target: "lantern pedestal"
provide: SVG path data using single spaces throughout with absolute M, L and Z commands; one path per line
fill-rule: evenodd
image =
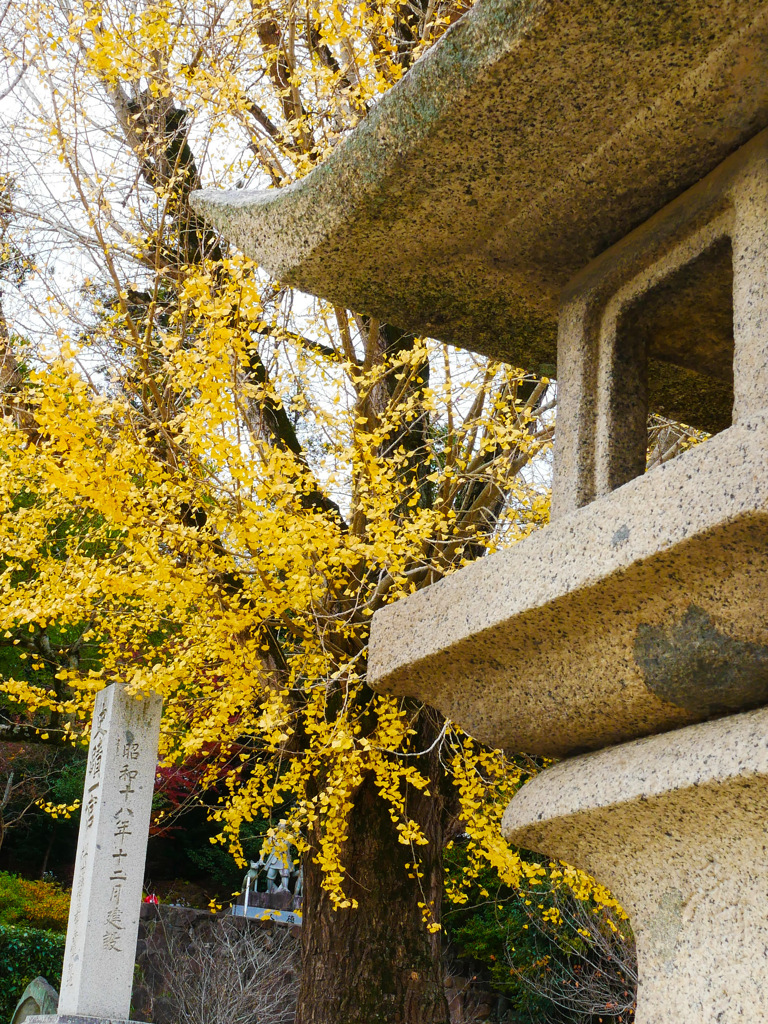
M 129 1020 L 78 1015 L 62 1014 L 54 1015 L 36 1015 L 30 1016 L 24 1019 L 23 1024 L 144 1024 L 144 1022 L 140 1022 Z
M 768 1018 L 768 709 L 725 718 L 569 759 L 538 775 L 518 792 L 505 813 L 502 830 L 510 842 L 577 866 L 608 886 L 629 914 L 636 937 L 640 980 L 636 1024 L 736 1024 Z

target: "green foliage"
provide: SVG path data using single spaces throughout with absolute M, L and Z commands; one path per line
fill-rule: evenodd
M 6 1022 L 10 1020 L 16 1005 L 28 984 L 38 976 L 43 976 L 57 991 L 60 985 L 65 941 L 64 936 L 40 929 L 12 927 L 4 924 L 0 926 L 0 1020 Z M 6 888 L 0 889 L 0 908 L 4 906 Z M 3 876 L 3 881 L 9 876 Z
M 53 882 L 38 880 L 29 880 L 7 873 L 0 873 L 0 924 L 5 926 L 26 925 L 36 929 L 45 929 L 60 933 L 66 932 L 70 894 Z
M 486 979 L 494 990 L 506 996 L 512 1009 L 521 1019 L 568 1023 L 586 1018 L 564 1012 L 557 994 L 578 975 L 583 957 L 593 960 L 598 950 L 592 950 L 590 936 L 577 919 L 561 913 L 564 900 L 576 900 L 570 890 L 546 876 L 536 888 L 518 889 L 499 883 L 498 876 L 490 869 L 483 869 L 476 878 L 468 894 L 467 902 L 457 906 L 448 905 L 443 915 L 443 929 L 452 954 Z M 468 855 L 459 843 L 446 850 L 447 880 L 464 872 Z M 584 905 L 593 908 L 588 899 Z
M 538 970 L 543 958 L 557 953 L 557 948 L 539 929 L 532 927 L 530 915 L 521 892 L 499 883 L 498 877 L 490 868 L 481 871 L 468 894 L 467 902 L 457 906 L 448 905 L 443 914 L 443 928 L 451 953 L 460 960 L 469 963 L 473 972 L 483 974 L 494 990 L 506 996 L 513 1010 L 534 1020 L 553 1018 L 553 1006 L 526 983 L 525 978 Z M 467 854 L 458 844 L 446 850 L 447 876 L 462 874 Z M 510 949 L 513 957 L 514 969 L 508 962 Z
M 6 828 L 0 852 L 0 869 L 26 876 L 41 876 L 45 870 L 53 872 L 60 880 L 71 877 L 79 823 L 79 809 L 69 813 L 62 808 L 70 808 L 82 797 L 87 755 L 85 748 L 55 747 L 32 743 L 0 743 L 0 781 L 5 785 L 12 770 L 16 789 L 3 812 Z M 45 811 L 45 805 L 53 808 L 52 814 Z
M 239 864 L 227 849 L 218 844 L 212 844 L 211 837 L 216 834 L 215 823 L 210 821 L 204 807 L 191 807 L 179 820 L 179 825 L 170 829 L 168 833 L 150 838 L 147 874 L 162 878 L 185 878 L 203 885 L 220 900 L 226 903 L 241 887 L 245 868 Z M 239 834 L 246 860 L 258 860 L 264 837 L 269 827 L 269 821 L 244 822 Z
M 238 889 L 245 870 L 238 866 L 233 856 L 225 849 L 220 846 L 213 846 L 208 842 L 197 845 L 185 844 L 185 854 L 193 869 L 225 893 L 233 892 Z
M 82 798 L 87 764 L 87 753 L 83 750 L 77 750 L 73 752 L 72 759 L 62 769 L 59 775 L 54 778 L 50 786 L 48 797 L 51 803 L 71 805 L 76 801 Z M 75 823 L 79 824 L 79 812 L 75 812 L 74 819 Z
M 507 997 L 514 1022 L 546 1021 L 550 1024 L 595 1024 L 612 1021 L 628 1023 L 633 1021 L 637 975 L 634 941 L 628 920 L 617 905 L 595 900 L 588 887 L 574 889 L 558 866 L 551 864 L 545 875 L 532 884 L 518 888 L 503 885 L 489 868 L 478 873 L 463 904 L 447 907 L 443 915 L 443 927 L 452 957 L 461 961 L 461 973 L 479 975 L 494 989 Z M 467 871 L 468 851 L 460 842 L 450 845 L 446 853 L 447 892 L 456 891 L 455 879 Z

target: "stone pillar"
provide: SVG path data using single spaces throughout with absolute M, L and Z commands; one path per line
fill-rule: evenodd
M 637 942 L 640 981 L 635 1024 L 738 1024 L 768 1020 L 768 721 L 768 709 L 761 709 L 622 745 L 564 761 L 537 776 L 513 797 L 501 826 L 508 841 L 581 867 L 609 887 L 630 915 Z
M 612 293 L 618 288 L 610 273 L 581 275 L 569 286 L 561 304 L 558 329 L 558 399 L 551 516 L 554 520 L 594 501 L 645 472 L 647 441 L 647 345 L 642 331 L 635 330 L 623 302 Z
M 553 521 L 591 502 L 595 496 L 594 466 L 596 387 L 600 324 L 600 312 L 586 295 L 578 293 L 571 297 L 564 297 L 561 303 L 558 325 L 557 413 L 551 506 L 551 517 Z
M 768 154 L 761 150 L 755 155 L 733 189 L 734 220 L 732 232 L 733 272 L 734 361 L 734 399 L 733 422 L 739 424 L 756 412 L 768 407 Z
M 607 308 L 603 317 L 599 341 L 599 364 L 597 384 L 598 402 L 595 435 L 595 494 L 598 499 L 645 473 L 648 442 L 648 398 L 647 345 L 643 332 L 636 329 L 631 312 L 625 309 L 622 303 L 616 301 Z
M 129 1017 L 148 834 L 156 768 L 162 699 L 155 695 L 140 700 L 128 694 L 122 683 L 107 686 L 96 697 L 88 760 L 58 1012 L 58 1017 L 30 1017 L 31 1024 L 79 1019 L 124 1020 Z

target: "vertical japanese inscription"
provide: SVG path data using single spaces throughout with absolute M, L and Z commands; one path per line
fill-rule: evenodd
M 135 794 L 134 784 L 139 772 L 134 763 L 140 760 L 141 750 L 140 745 L 130 730 L 126 730 L 124 737 L 116 737 L 119 769 L 118 774 L 120 805 L 112 816 L 112 861 L 110 898 L 106 911 L 104 932 L 102 938 L 104 949 L 122 953 L 121 934 L 125 930 L 123 909 L 121 905 L 124 883 L 128 880 L 127 869 L 129 854 L 125 848 L 133 834 L 132 823 L 134 817 L 133 798 Z
M 92 726 L 87 764 L 82 811 L 81 840 L 78 847 L 78 857 L 73 892 L 79 892 L 85 888 L 89 867 L 89 844 L 82 842 L 83 825 L 86 833 L 94 827 L 99 800 L 99 790 L 103 767 L 104 753 L 104 745 L 107 734 L 105 725 L 108 715 L 108 708 L 105 702 L 97 699 Z M 83 912 L 82 901 L 73 899 L 68 930 L 78 934 L 82 926 Z

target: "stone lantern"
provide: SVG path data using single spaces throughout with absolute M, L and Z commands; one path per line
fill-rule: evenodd
M 637 1024 L 768 1020 L 768 334 L 768 89 L 768 0 L 675 0 L 480 0 L 309 177 L 281 191 L 200 193 L 196 208 L 281 281 L 399 325 L 557 377 L 558 400 L 551 524 L 524 540 L 376 613 L 372 630 L 368 680 L 380 691 L 419 696 L 489 745 L 563 759 L 519 790 L 502 824 L 509 841 L 584 868 L 613 890 L 630 914 L 637 939 L 640 977 Z M 645 474 L 649 408 L 710 431 L 713 438 Z

